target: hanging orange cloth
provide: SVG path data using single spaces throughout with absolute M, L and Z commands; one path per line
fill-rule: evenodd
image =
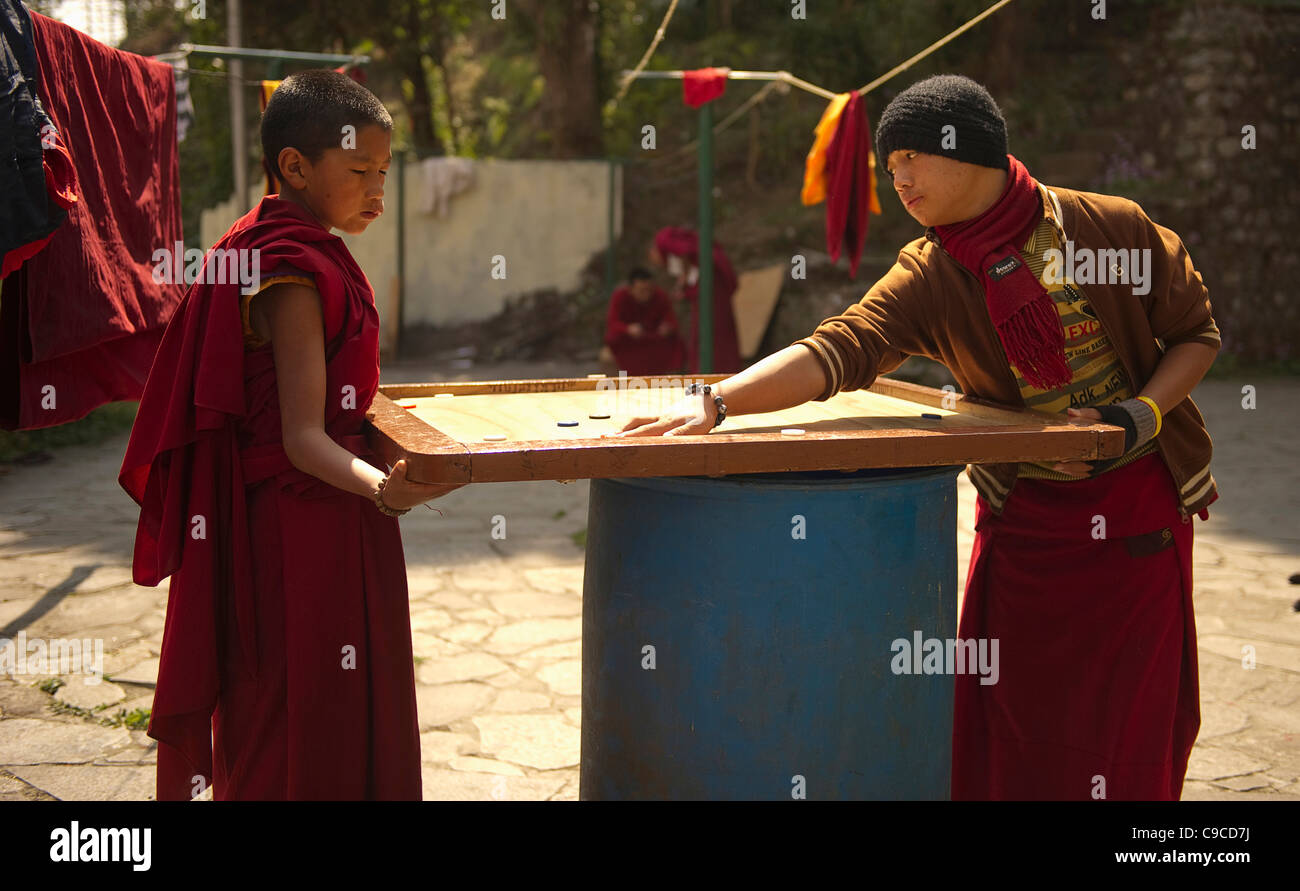
M 827 192 L 826 163 L 827 153 L 838 127 L 840 117 L 853 93 L 843 93 L 835 96 L 828 105 L 815 129 L 815 141 L 807 157 L 801 200 L 804 205 L 809 206 L 817 204 L 825 200 Z M 874 152 L 869 151 L 869 212 L 879 215 L 882 211 L 876 193 L 876 181 Z
M 837 129 L 840 116 L 850 97 L 850 93 L 837 94 L 830 102 L 814 131 L 815 135 L 814 143 L 807 156 L 803 188 L 801 198 L 803 205 L 810 206 L 819 203 L 826 198 L 826 187 L 825 168 L 827 151 Z

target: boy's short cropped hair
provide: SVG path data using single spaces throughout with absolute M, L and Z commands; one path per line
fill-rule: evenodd
M 310 160 L 317 161 L 327 149 L 343 147 L 346 125 L 359 130 L 366 125 L 376 125 L 391 133 L 393 126 L 392 118 L 382 102 L 365 87 L 343 74 L 329 69 L 313 69 L 296 73 L 283 80 L 271 96 L 262 118 L 260 133 L 266 168 L 280 181 L 284 180 L 278 161 L 280 153 L 286 147 L 295 148 Z
M 635 282 L 639 280 L 652 280 L 653 276 L 648 270 L 643 267 L 638 266 L 632 268 L 628 274 L 628 278 L 629 282 Z

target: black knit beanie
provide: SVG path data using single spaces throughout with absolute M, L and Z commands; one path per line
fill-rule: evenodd
M 1004 170 L 1008 170 L 1006 124 L 1000 109 L 985 88 L 969 78 L 958 75 L 936 75 L 913 85 L 897 95 L 881 114 L 876 135 L 878 164 L 887 169 L 889 155 L 895 150 L 910 150 L 948 157 L 960 161 Z

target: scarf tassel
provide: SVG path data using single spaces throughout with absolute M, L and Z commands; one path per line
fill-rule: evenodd
M 1027 382 L 1036 388 L 1045 391 L 1063 388 L 1071 382 L 1073 376 L 1064 355 L 1064 335 L 1056 309 L 1050 298 L 1044 295 L 1028 302 L 997 325 L 999 335 L 1008 357 Z

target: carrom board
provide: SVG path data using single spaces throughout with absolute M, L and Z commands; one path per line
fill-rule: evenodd
M 843 392 L 824 402 L 813 401 L 779 412 L 729 417 L 714 431 L 703 435 L 601 438 L 601 434 L 618 432 L 629 417 L 655 416 L 682 397 L 682 381 L 718 382 L 726 375 L 697 375 L 692 377 L 596 378 L 381 385 L 368 413 L 367 433 L 373 449 L 389 466 L 406 457 L 410 479 L 426 482 L 457 483 L 621 477 L 716 476 L 732 474 L 1115 458 L 1123 452 L 1123 428 L 1102 424 L 1070 423 L 1058 416 L 1000 406 L 986 401 L 880 377 L 867 390 Z

